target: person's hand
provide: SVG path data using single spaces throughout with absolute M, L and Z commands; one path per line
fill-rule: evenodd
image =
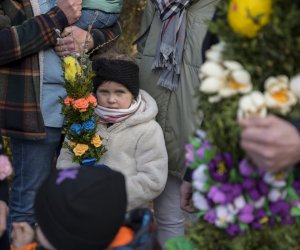
M 33 242 L 35 234 L 34 231 L 30 225 L 26 222 L 19 222 L 17 223 L 13 223 L 13 230 L 11 236 L 11 241 L 13 246 L 17 248 L 21 248 Z
M 192 185 L 190 182 L 184 181 L 183 181 L 180 188 L 180 205 L 181 209 L 189 213 L 192 213 L 196 211 L 194 207 L 193 208 L 192 197 Z
M 273 172 L 279 171 L 291 166 L 300 161 L 300 135 L 296 128 L 288 122 L 275 116 L 271 115 L 265 118 L 259 118 L 259 117 L 246 120 L 240 120 L 239 123 L 242 127 L 241 140 L 240 142 L 241 146 L 257 167 Z
M 57 0 L 57 5 L 64 13 L 68 20 L 69 25 L 73 24 L 75 22 L 80 18 L 81 14 L 82 4 L 82 0 Z
M 87 49 L 89 50 L 93 48 L 94 44 L 93 39 L 90 33 L 76 26 L 70 26 L 66 28 L 65 28 L 61 35 L 62 38 L 59 38 L 57 43 L 55 47 L 54 48 L 57 54 L 61 57 L 67 56 L 75 52 L 80 54 L 84 49 L 84 45 L 86 41 L 87 45 Z
M 6 223 L 8 212 L 8 207 L 6 203 L 5 202 L 0 200 L 0 237 L 2 236 L 6 229 Z

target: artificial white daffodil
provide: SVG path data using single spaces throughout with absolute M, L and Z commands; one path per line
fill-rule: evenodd
M 235 62 L 230 62 L 230 67 L 227 67 L 228 73 L 226 81 L 225 86 L 224 88 L 220 89 L 219 94 L 223 97 L 229 97 L 236 94 L 241 93 L 243 94 L 248 93 L 252 90 L 252 86 L 251 77 L 248 71 L 245 70 L 241 68 L 238 67 L 239 63 Z
M 210 103 L 217 102 L 224 98 L 240 93 L 244 94 L 250 92 L 252 89 L 252 85 L 251 78 L 249 72 L 245 70 L 241 64 L 235 61 L 227 61 L 221 62 L 214 59 L 209 61 L 208 61 L 202 65 L 199 76 L 201 81 L 200 91 L 207 94 L 216 94 L 208 98 Z
M 220 62 L 222 59 L 222 53 L 224 49 L 225 44 L 222 42 L 219 43 L 214 45 L 213 44 L 210 49 L 206 51 L 205 55 L 207 60 L 211 61 Z
M 290 82 L 290 88 L 295 95 L 299 98 L 300 98 L 300 74 L 297 75 L 293 77 L 292 78 Z
M 239 106 L 237 114 L 238 119 L 245 119 L 258 116 L 259 117 L 266 117 L 267 113 L 267 109 L 266 107 L 264 95 L 260 92 L 258 91 L 253 91 L 253 92 L 240 98 L 239 102 Z
M 297 99 L 295 95 L 289 88 L 289 81 L 287 76 L 285 76 L 281 75 L 281 76 L 267 78 L 264 85 L 265 87 L 265 95 L 266 103 L 267 107 L 279 110 L 282 114 L 286 114 L 290 111 L 292 106 L 293 106 L 297 103 Z

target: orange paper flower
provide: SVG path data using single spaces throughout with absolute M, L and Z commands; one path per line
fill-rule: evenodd
M 78 111 L 83 112 L 87 111 L 87 109 L 89 105 L 89 103 L 86 98 L 79 98 L 81 99 L 74 100 L 72 103 L 72 104 L 74 108 L 80 110 Z
M 87 97 L 87 101 L 93 105 L 95 108 L 97 106 L 97 102 L 96 98 L 92 95 L 90 95 Z
M 70 106 L 74 100 L 74 99 L 68 96 L 64 99 L 64 103 L 66 106 Z

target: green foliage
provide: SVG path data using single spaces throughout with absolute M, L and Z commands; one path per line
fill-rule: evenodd
M 174 237 L 176 238 L 172 238 L 167 241 L 165 246 L 166 248 L 166 250 L 196 250 L 196 249 L 194 245 L 191 241 L 184 237 Z
M 236 161 L 240 160 L 241 152 L 239 145 L 239 140 L 240 128 L 237 122 L 236 112 L 238 105 L 239 96 L 237 96 L 227 99 L 222 100 L 222 104 L 218 103 L 212 104 L 208 102 L 208 96 L 201 96 L 199 99 L 200 106 L 199 107 L 200 109 L 205 111 L 203 119 L 203 129 L 207 132 L 208 140 L 213 143 L 214 146 L 216 146 L 219 152 L 231 152 L 233 156 Z
M 298 225 L 290 225 L 275 227 L 270 230 L 269 228 L 265 228 L 261 230 L 249 231 L 249 233 L 243 236 L 235 237 L 231 237 L 224 232 L 224 230 L 218 229 L 211 225 L 206 223 L 198 223 L 188 228 L 187 238 L 193 242 L 195 246 L 195 249 L 199 250 L 203 249 L 208 250 L 275 250 L 300 250 L 300 229 Z M 177 248 L 182 250 L 186 250 L 183 248 Z

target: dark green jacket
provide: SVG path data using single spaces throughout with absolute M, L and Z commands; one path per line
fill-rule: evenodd
M 143 39 L 139 39 L 137 58 L 140 70 L 140 87 L 145 90 L 156 100 L 159 111 L 157 116 L 157 120 L 163 129 L 168 153 L 168 157 L 169 173 L 176 176 L 181 177 L 185 171 L 184 165 L 185 155 L 185 151 L 184 147 L 188 140 L 200 125 L 201 117 L 197 109 L 197 99 L 194 91 L 199 87 L 199 76 L 198 78 L 199 69 L 202 63 L 202 49 L 203 40 L 207 31 L 207 26 L 206 22 L 211 19 L 214 13 L 217 0 L 194 0 L 192 4 L 187 10 L 187 19 L 186 34 L 180 78 L 179 86 L 176 91 L 171 91 L 157 85 L 159 75 L 154 73 L 151 69 L 154 59 L 156 51 L 156 46 L 160 33 L 162 24 L 156 11 L 152 1 L 148 0 L 142 20 L 140 34 L 144 34 L 145 30 L 150 26 L 149 34 Z

